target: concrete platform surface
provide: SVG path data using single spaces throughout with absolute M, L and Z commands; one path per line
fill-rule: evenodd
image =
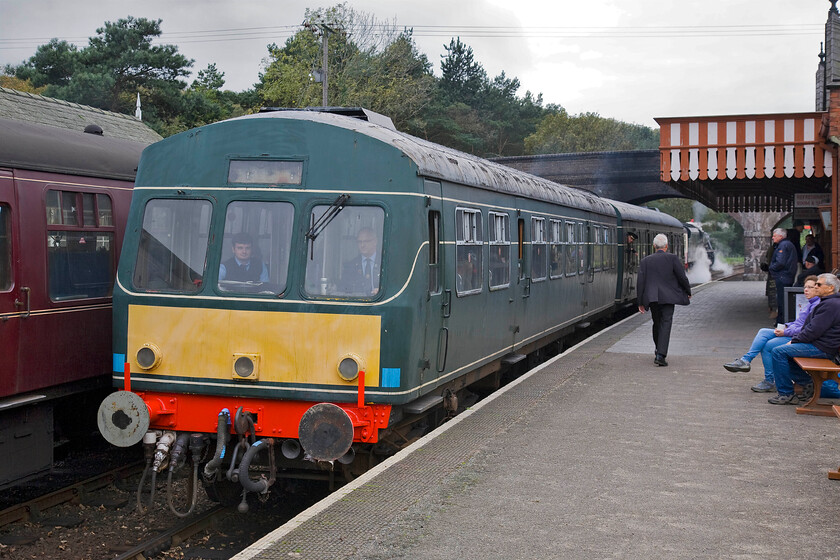
M 654 367 L 649 314 L 632 317 L 549 362 L 498 395 L 479 404 L 237 555 L 235 559 L 530 559 L 553 558 L 840 558 L 840 481 L 829 481 L 827 471 L 840 465 L 840 419 L 795 414 L 795 407 L 769 405 L 766 394 L 753 393 L 748 388 L 763 377 L 759 358 L 750 374 L 729 374 L 720 365 L 743 354 L 758 328 L 770 326 L 762 282 L 715 282 L 698 289 L 690 306 L 677 308 L 667 367 Z

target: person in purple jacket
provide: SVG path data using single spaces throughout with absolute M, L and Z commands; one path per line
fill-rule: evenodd
M 767 401 L 772 404 L 798 404 L 811 399 L 814 389 L 810 376 L 795 364 L 793 357 L 825 358 L 836 360 L 840 346 L 840 280 L 834 274 L 821 274 L 815 285 L 816 295 L 820 296 L 820 302 L 806 319 L 799 333 L 792 337 L 791 342 L 775 348 L 771 353 L 778 394 Z M 793 385 L 794 381 L 803 387 L 803 393 L 800 397 L 794 394 Z
M 775 348 L 791 341 L 791 337 L 799 333 L 807 317 L 820 300 L 815 291 L 815 285 L 818 280 L 817 276 L 808 276 L 804 282 L 804 292 L 809 304 L 800 312 L 795 322 L 785 324 L 784 329 L 778 329 L 763 328 L 758 331 L 747 353 L 722 367 L 731 372 L 748 372 L 751 368 L 750 363 L 757 355 L 761 354 L 764 371 L 764 379 L 750 389 L 755 392 L 774 392 L 776 389 L 771 352 Z

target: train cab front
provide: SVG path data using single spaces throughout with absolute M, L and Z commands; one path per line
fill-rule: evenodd
M 234 195 L 226 204 L 217 200 L 153 198 L 145 202 L 136 238 L 122 256 L 114 300 L 114 385 L 121 389 L 107 398 L 99 408 L 99 430 L 113 445 L 128 446 L 144 441 L 152 474 L 164 468 L 168 460 L 155 457 L 183 448 L 182 456 L 201 466 L 201 477 L 212 485 L 233 483 L 239 491 L 264 493 L 274 480 L 288 471 L 366 470 L 358 450 L 368 451 L 380 440 L 380 432 L 389 426 L 391 405 L 365 392 L 394 385 L 394 376 L 382 378 L 380 363 L 384 314 L 374 305 L 383 298 L 381 265 L 384 212 L 380 207 L 362 205 L 344 208 L 335 203 L 312 204 L 305 223 L 321 225 L 300 244 L 292 240 L 294 213 L 291 203 L 273 200 L 236 200 Z
M 295 337 L 287 344 L 273 344 L 240 352 L 219 351 L 216 356 L 187 352 L 179 358 L 174 355 L 177 346 L 170 337 L 154 337 L 155 342 L 135 343 L 133 355 L 124 363 L 123 388 L 104 399 L 97 414 L 100 433 L 112 444 L 124 447 L 143 442 L 149 476 L 144 476 L 145 485 L 152 484 L 157 473 L 167 473 L 188 463 L 196 468 L 195 485 L 201 480 L 212 498 L 228 503 L 248 493 L 266 494 L 277 478 L 301 476 L 329 479 L 332 471 L 341 470 L 346 474 L 363 472 L 382 430 L 388 427 L 391 406 L 366 402 L 365 386 L 377 383 L 375 356 L 363 347 L 352 353 L 337 351 L 343 337 L 336 332 L 333 343 L 310 348 L 309 357 L 335 353 L 334 366 L 315 384 L 300 384 L 279 372 L 296 372 L 290 364 L 274 370 L 267 365 L 293 353 Z M 248 339 L 249 330 L 240 322 L 250 319 L 232 311 L 226 318 L 234 327 L 228 332 L 233 344 Z M 207 360 L 228 361 L 227 378 L 208 376 Z M 353 324 L 354 332 L 377 331 L 376 317 Z M 290 392 L 298 398 L 278 398 L 294 384 L 299 388 Z M 183 325 L 187 315 L 198 312 L 181 309 L 179 324 Z M 139 332 L 150 332 L 141 322 L 130 321 Z M 167 313 L 163 309 L 144 309 L 138 313 Z M 186 369 L 187 363 L 205 364 L 197 369 Z M 272 316 L 261 322 L 277 327 L 271 320 L 281 318 Z M 319 321 L 330 321 L 327 316 L 313 315 Z M 177 371 L 182 375 L 172 375 L 167 363 Z M 335 391 L 336 386 L 347 389 L 340 395 Z M 180 360 L 185 369 L 175 366 Z M 142 481 L 138 496 L 144 492 Z M 345 321 L 340 316 L 331 321 Z

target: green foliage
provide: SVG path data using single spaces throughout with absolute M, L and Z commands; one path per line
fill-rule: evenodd
M 340 4 L 332 8 L 307 11 L 303 29 L 287 40 L 283 47 L 269 46 L 269 62 L 258 86 L 258 92 L 265 105 L 287 107 L 319 106 L 322 102 L 322 83 L 316 82 L 313 75 L 321 66 L 323 32 L 327 33 L 328 55 L 328 104 L 334 106 L 361 106 L 389 116 L 400 129 L 411 128 L 411 123 L 429 102 L 429 96 L 434 87 L 434 79 L 429 61 L 416 47 L 410 30 L 398 32 L 395 26 L 379 22 L 373 17 Z
M 106 22 L 105 26 L 96 30 L 97 35 L 89 39 L 89 45 L 81 53 L 84 66 L 96 74 L 107 75 L 114 80 L 107 95 L 109 102 L 109 110 L 117 111 L 125 108 L 125 98 L 133 99 L 137 91 L 144 89 L 160 92 L 172 108 L 177 107 L 177 102 L 169 97 L 187 85 L 179 79 L 188 75 L 193 62 L 177 52 L 177 47 L 173 45 L 152 45 L 153 39 L 161 35 L 160 21 L 129 17 L 113 23 Z
M 263 104 L 267 106 L 290 107 L 303 107 L 313 105 L 320 101 L 321 85 L 314 82 L 311 73 L 318 58 L 319 46 L 314 35 L 307 31 L 300 31 L 288 40 L 282 50 L 273 44 L 268 46 L 270 62 L 260 80 L 258 91 Z
M 631 124 L 600 116 L 596 113 L 584 113 L 574 116 L 568 114 L 565 109 L 559 108 L 544 117 L 537 127 L 536 131 L 525 139 L 525 152 L 531 154 L 564 153 L 624 150 L 655 149 L 659 147 L 659 135 L 657 131 L 641 125 Z
M 650 208 L 657 209 L 662 212 L 670 215 L 682 222 L 688 222 L 694 219 L 695 215 L 693 208 L 695 201 L 684 198 L 668 198 L 666 199 L 661 199 L 649 202 L 644 205 Z
M 535 130 L 536 125 L 545 113 L 540 94 L 535 99 L 529 91 L 522 99 L 516 96 L 521 84 L 517 78 L 508 78 L 504 72 L 490 81 L 482 66 L 474 60 L 473 50 L 458 39 L 452 39 L 441 62 L 442 77 L 422 120 L 412 132 L 435 142 L 467 152 L 487 157 L 521 155 L 524 149 L 523 138 Z
M 137 93 L 141 96 L 144 121 L 164 136 L 194 127 L 256 111 L 260 106 L 301 107 L 322 105 L 322 84 L 313 77 L 322 65 L 322 38 L 327 33 L 329 104 L 335 106 L 361 106 L 389 116 L 400 130 L 480 156 L 491 157 L 538 153 L 657 147 L 656 131 L 588 114 L 571 117 L 559 106 L 544 107 L 541 94 L 519 94 L 520 81 L 503 73 L 490 79 L 470 46 L 453 37 L 440 61 L 441 78 L 434 77 L 429 59 L 417 49 L 411 29 L 399 29 L 395 22 L 383 22 L 344 3 L 325 8 L 306 9 L 303 28 L 281 45 L 269 44 L 267 62 L 254 88 L 241 92 L 224 91 L 224 75 L 213 63 L 199 71 L 189 87 L 184 80 L 193 64 L 172 45 L 153 45 L 161 34 L 161 21 L 130 17 L 103 24 L 84 49 L 56 39 L 40 46 L 32 57 L 18 66 L 5 66 L 3 83 L 19 89 L 133 115 Z
M 412 119 L 417 118 L 428 104 L 435 83 L 428 60 L 417 48 L 409 30 L 397 35 L 381 52 L 359 55 L 348 65 L 345 73 L 346 85 L 344 93 L 353 105 L 370 108 L 391 118 L 399 130 L 410 128 Z
M 16 67 L 7 64 L 5 72 L 29 83 L 35 88 L 42 88 L 49 85 L 67 85 L 81 64 L 80 54 L 76 46 L 54 38 L 46 44 L 38 47 L 35 54 L 27 61 Z
M 459 37 L 451 40 L 449 45 L 444 47 L 448 53 L 442 56 L 441 66 L 442 76 L 440 83 L 440 92 L 447 102 L 460 102 L 472 106 L 478 105 L 480 92 L 487 86 L 488 79 L 485 71 L 479 63 L 475 62 L 472 48 L 461 42 Z M 518 90 L 518 80 L 516 85 Z
M 183 91 L 180 101 L 180 113 L 173 119 L 167 120 L 163 125 L 161 134 L 166 136 L 196 127 L 245 114 L 259 106 L 259 98 L 253 90 L 240 93 L 221 90 L 225 82 L 224 73 L 219 71 L 215 64 L 209 64 L 207 68 L 200 71 L 190 87 Z
M 35 87 L 45 86 L 44 95 L 123 113 L 133 114 L 137 92 L 145 101 L 144 117 L 155 128 L 164 129 L 167 121 L 177 119 L 181 109 L 181 92 L 187 84 L 180 79 L 187 76 L 193 62 L 177 52 L 177 47 L 170 45 L 152 45 L 153 40 L 161 35 L 160 20 L 129 17 L 114 22 L 106 22 L 89 41 L 88 46 L 81 50 L 65 42 L 54 39 L 38 48 L 35 55 L 17 67 L 7 67 L 6 71 L 21 79 L 27 80 Z
M 696 201 L 682 198 L 669 198 L 648 202 L 646 206 L 657 209 L 674 217 L 683 222 L 695 221 L 699 223 L 704 231 L 708 233 L 717 252 L 722 255 L 743 258 L 744 250 L 744 233 L 743 228 L 733 217 L 728 214 L 713 211 Z

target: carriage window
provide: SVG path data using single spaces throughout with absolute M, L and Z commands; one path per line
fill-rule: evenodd
M 109 227 L 113 226 L 111 198 L 105 194 L 84 193 L 69 191 L 48 190 L 45 196 L 47 224 L 52 225 L 95 227 Z M 78 220 L 80 213 L 82 217 L 81 225 Z M 82 212 L 77 211 L 81 206 Z
M 47 233 L 48 273 L 49 294 L 52 301 L 109 297 L 112 289 L 116 259 L 114 230 L 112 220 L 98 220 L 97 207 L 101 205 L 110 212 L 111 202 L 108 195 L 54 190 L 50 189 L 45 194 L 47 223 L 50 227 Z
M 525 227 L 523 218 L 518 218 L 517 223 L 518 242 L 517 245 L 517 277 L 520 282 L 525 279 L 524 259 Z
M 98 222 L 99 226 L 114 226 L 111 200 L 109 196 L 102 194 L 97 194 L 96 198 L 98 218 Z
M 230 160 L 228 182 L 232 184 L 301 184 L 302 177 L 303 163 L 299 161 L 242 160 Z
M 545 280 L 546 276 L 546 247 L 545 224 L 545 218 L 535 218 L 532 218 L 532 224 L 531 267 L 531 276 L 532 280 L 537 281 Z
M 580 223 L 576 225 L 577 253 L 577 262 L 578 274 L 583 274 L 585 267 L 587 246 L 585 242 L 589 241 L 584 237 L 585 228 L 584 230 L 584 224 Z
M 9 206 L 5 204 L 0 204 L 0 290 L 7 291 L 11 288 L 12 282 L 12 266 L 11 221 L 11 211 Z
M 592 226 L 593 242 L 592 248 L 593 254 L 593 258 L 592 265 L 595 270 L 601 270 L 603 267 L 603 241 L 601 235 L 601 227 L 596 225 Z
M 550 241 L 549 262 L 549 268 L 550 278 L 555 279 L 561 277 L 563 273 L 563 260 L 562 233 L 562 222 L 559 220 L 550 220 L 549 241 Z
M 205 200 L 152 199 L 146 205 L 143 217 L 143 227 L 138 248 L 133 281 L 134 285 L 138 290 L 155 292 L 160 291 L 184 293 L 197 293 L 201 287 L 205 269 L 212 204 Z
M 489 249 L 490 253 L 489 260 L 489 281 L 490 289 L 497 289 L 506 287 L 510 285 L 510 245 L 509 216 L 505 214 L 489 212 Z
M 440 275 L 441 277 L 440 266 L 440 213 L 437 211 L 430 211 L 429 216 L 429 294 L 439 294 L 441 290 Z
M 369 299 L 378 296 L 380 289 L 380 276 L 383 271 L 382 262 L 382 251 L 384 212 L 383 208 L 367 206 L 346 206 L 330 220 L 313 241 L 306 243 L 306 265 L 305 292 L 311 296 L 348 297 Z M 314 207 L 308 225 L 316 224 L 328 211 L 335 210 L 335 206 L 322 205 Z
M 46 205 L 47 221 L 48 225 L 59 225 L 78 226 L 78 212 L 79 200 L 81 193 L 68 191 L 48 190 L 46 194 Z M 89 193 L 84 196 L 92 196 Z
M 465 209 L 457 208 L 456 213 L 456 293 L 462 295 L 480 293 L 482 288 L 481 284 L 482 278 L 482 244 L 483 240 L 481 214 L 478 210 Z
M 566 237 L 565 241 L 566 251 L 566 275 L 569 276 L 575 275 L 577 271 L 577 259 L 578 249 L 577 245 L 575 223 L 571 222 L 566 222 Z
M 218 280 L 218 286 L 221 291 L 252 294 L 275 295 L 285 292 L 290 251 L 294 209 L 291 204 L 282 202 L 250 202 L 238 201 L 230 204 L 226 212 L 224 238 L 222 244 Z
M 96 226 L 95 203 L 95 195 L 92 193 L 82 193 L 83 207 L 83 226 Z
M 49 260 L 49 291 L 51 300 L 58 301 L 76 299 L 107 297 L 111 295 L 115 261 L 114 234 L 105 232 L 55 231 L 50 230 L 47 237 L 47 244 Z

